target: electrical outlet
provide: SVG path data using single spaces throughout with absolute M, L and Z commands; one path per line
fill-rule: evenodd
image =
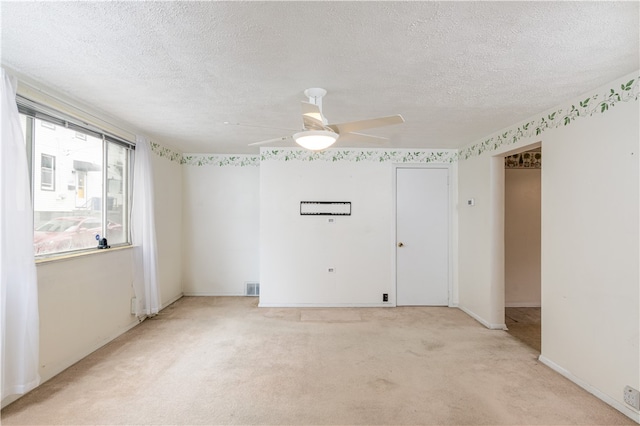
M 336 270 L 332 267 L 329 267 L 328 270 L 329 273 L 334 273 L 335 271 Z
M 388 302 L 388 295 L 387 293 L 383 293 L 383 302 Z
M 637 410 L 640 410 L 640 392 L 637 390 L 629 386 L 625 386 L 624 391 L 624 402 Z

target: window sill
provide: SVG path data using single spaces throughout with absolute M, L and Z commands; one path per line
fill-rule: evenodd
M 107 249 L 90 249 L 77 252 L 55 255 L 57 254 L 52 255 L 49 257 L 40 257 L 35 259 L 35 263 L 36 265 L 70 260 L 83 257 L 96 255 L 110 252 L 117 251 L 127 250 L 133 248 L 133 245 L 129 244 L 130 245 L 122 245 Z

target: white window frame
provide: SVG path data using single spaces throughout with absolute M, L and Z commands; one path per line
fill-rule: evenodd
M 135 143 L 110 133 L 76 118 L 18 95 L 17 102 L 20 114 L 30 117 L 26 121 L 27 127 L 25 137 L 26 149 L 29 160 L 31 175 L 31 183 L 32 199 L 34 192 L 34 187 L 37 183 L 34 177 L 38 170 L 41 174 L 40 186 L 42 190 L 55 191 L 56 155 L 41 153 L 40 167 L 34 167 L 37 160 L 34 156 L 35 133 L 33 127 L 36 119 L 40 119 L 43 127 L 54 129 L 59 126 L 76 130 L 76 138 L 82 139 L 82 136 L 89 135 L 100 137 L 103 142 L 103 149 L 102 168 L 104 172 L 103 181 L 103 190 L 101 206 L 102 228 L 101 236 L 108 235 L 109 222 L 107 216 L 109 189 L 106 183 L 108 162 L 108 144 L 114 144 L 122 146 L 128 149 L 126 180 L 123 184 L 127 186 L 125 218 L 126 226 L 125 242 L 114 244 L 109 240 L 110 247 L 131 246 L 130 213 L 132 203 L 133 163 L 135 156 Z M 51 157 L 53 162 L 52 179 L 52 185 L 42 186 L 42 161 L 43 156 Z M 36 259 L 54 259 L 58 257 L 68 255 L 69 250 L 36 255 Z M 72 252 L 81 252 L 98 251 L 97 244 L 95 248 L 79 249 Z

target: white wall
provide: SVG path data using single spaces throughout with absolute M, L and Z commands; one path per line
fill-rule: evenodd
M 393 167 L 394 162 L 446 162 L 441 158 L 426 159 L 431 151 L 422 151 L 424 159 L 415 159 L 407 152 L 331 150 L 316 154 L 294 150 L 270 151 L 263 149 L 260 170 L 260 273 L 261 289 L 260 306 L 393 306 L 395 302 L 395 280 L 394 259 L 395 253 Z M 351 201 L 352 212 L 351 216 L 300 216 L 300 201 Z M 389 293 L 389 301 L 386 305 L 382 301 L 382 293 Z
M 541 360 L 635 420 L 640 422 L 640 414 L 623 403 L 623 389 L 626 384 L 640 389 L 640 353 L 639 228 L 639 175 L 638 171 L 640 111 L 638 101 L 638 73 L 633 73 L 530 120 L 526 130 L 524 124 L 503 130 L 461 151 L 459 170 L 460 205 L 468 197 L 476 197 L 476 207 L 461 207 L 459 218 L 459 287 L 461 307 L 486 324 L 498 324 L 503 321 L 501 294 L 504 290 L 504 280 L 499 271 L 504 269 L 502 248 L 498 245 L 504 190 L 504 169 L 501 156 L 541 141 L 544 154 L 542 173 L 542 349 Z M 619 88 L 631 80 L 636 82 L 629 91 Z M 601 102 L 612 105 L 601 114 Z M 572 104 L 581 112 L 579 116 L 572 112 Z M 547 127 L 540 121 L 541 116 L 551 125 Z M 578 105 L 589 97 L 587 107 Z M 539 126 L 541 130 L 537 136 L 534 128 Z M 554 117 L 549 113 L 560 110 Z
M 512 307 L 539 307 L 541 303 L 541 169 L 516 169 L 505 169 L 505 306 Z
M 189 295 L 245 295 L 245 282 L 259 282 L 259 213 L 260 209 L 259 190 L 260 169 L 258 159 L 245 156 L 211 156 L 198 155 L 189 157 L 189 161 L 182 167 L 184 192 L 182 202 L 184 219 L 182 229 L 184 294 Z
M 543 140 L 545 160 L 543 171 L 542 286 L 542 355 L 550 363 L 563 369 L 621 404 L 625 384 L 640 390 L 640 353 L 639 344 L 640 328 L 639 219 L 639 122 L 640 112 L 638 101 L 615 108 L 605 115 L 594 116 L 578 126 L 558 130 Z M 637 410 L 634 419 L 640 421 Z
M 325 153 L 308 156 L 308 151 L 278 150 L 263 150 L 261 162 L 258 156 L 242 156 L 186 154 L 183 169 L 183 280 L 185 295 L 242 295 L 246 282 L 261 282 L 261 306 L 314 305 L 381 305 L 382 293 L 390 293 L 390 306 L 395 302 L 393 212 L 393 163 L 449 163 L 454 153 L 450 151 L 413 153 L 381 150 L 365 153 L 352 150 L 338 151 L 339 158 L 327 160 Z M 313 199 L 331 200 L 335 197 L 353 202 L 353 216 L 336 218 L 330 226 L 326 217 L 299 217 L 299 201 Z M 312 251 L 321 257 L 317 259 L 305 256 Z M 335 273 L 328 275 L 328 267 L 334 267 Z M 316 269 L 310 276 L 307 268 Z
M 501 290 L 492 284 L 494 271 L 492 269 L 492 226 L 490 226 L 492 212 L 500 210 L 500 205 L 493 209 L 489 182 L 491 181 L 491 170 L 488 159 L 475 157 L 458 163 L 458 190 L 459 194 L 458 211 L 459 240 L 458 251 L 459 255 L 458 277 L 459 307 L 489 328 L 504 328 L 504 306 L 498 297 Z M 467 200 L 474 200 L 475 205 L 468 205 Z
M 160 296 L 163 307 L 182 296 L 182 194 L 183 190 L 182 173 L 182 166 L 179 161 L 156 155 L 152 155 L 154 172 L 154 195 L 156 232 L 158 259 L 158 273 Z
M 126 248 L 106 250 L 62 260 L 44 262 L 37 265 L 40 324 L 40 375 L 44 382 L 138 323 L 135 317 L 130 313 L 131 307 L 133 271 L 132 249 Z
M 131 299 L 134 295 L 132 286 L 133 278 L 133 251 L 129 248 L 116 248 L 59 260 L 45 261 L 37 264 L 40 323 L 40 374 L 43 382 L 49 379 L 137 324 L 137 319 L 131 313 Z M 155 195 L 159 269 L 159 282 L 162 308 L 182 296 L 181 272 L 181 165 L 154 155 Z M 9 398 L 3 405 L 13 400 Z
M 40 325 L 40 375 L 43 382 L 49 379 L 137 324 L 138 320 L 131 313 L 131 299 L 134 295 L 132 286 L 133 278 L 133 251 L 129 248 L 115 248 L 58 260 L 43 261 L 37 264 Z M 159 282 L 162 308 L 182 296 L 181 275 L 181 167 L 179 163 L 154 155 L 155 196 L 159 270 Z M 4 406 L 17 398 L 8 398 L 2 402 Z
M 40 375 L 43 382 L 49 379 L 137 324 L 137 319 L 130 313 L 133 294 L 133 249 L 124 247 L 87 253 L 62 259 L 43 261 L 37 264 L 40 325 Z M 166 152 L 172 152 L 174 160 L 155 154 L 154 159 L 155 199 L 157 236 L 161 302 L 163 307 L 182 296 L 181 272 L 181 223 L 182 173 L 179 158 L 181 154 L 162 148 Z M 38 91 L 19 87 L 19 93 L 27 94 L 37 101 L 54 106 L 70 114 L 78 112 L 69 106 L 71 101 L 60 102 Z M 93 118 L 101 115 L 85 106 L 79 106 L 86 112 L 91 112 Z M 2 401 L 3 407 L 18 398 L 10 397 Z M 100 122 L 102 128 L 123 129 Z M 134 139 L 129 133 L 127 139 Z

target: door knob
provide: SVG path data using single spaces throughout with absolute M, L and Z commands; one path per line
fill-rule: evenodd
M 401 242 L 400 242 L 396 245 L 399 247 L 403 247 L 405 245 Z

